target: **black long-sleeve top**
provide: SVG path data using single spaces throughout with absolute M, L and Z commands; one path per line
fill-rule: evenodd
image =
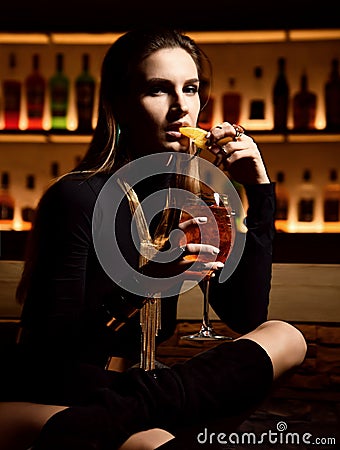
M 120 290 L 102 268 L 96 254 L 92 236 L 92 217 L 97 197 L 110 175 L 98 174 L 91 176 L 75 173 L 63 177 L 46 192 L 40 203 L 35 226 L 35 268 L 30 278 L 30 283 L 21 318 L 22 333 L 21 346 L 28 351 L 46 357 L 75 359 L 104 366 L 109 356 L 121 356 L 138 361 L 140 349 L 140 330 L 138 314 L 117 332 L 107 327 L 103 315 L 103 305 L 109 302 L 111 310 L 120 307 Z M 216 283 L 212 285 L 212 306 L 220 317 L 236 331 L 246 332 L 266 320 L 271 278 L 271 251 L 274 232 L 273 220 L 274 212 L 274 191 L 273 184 L 246 186 L 249 205 L 246 222 L 248 229 L 244 253 L 238 266 L 230 278 L 222 284 Z M 166 340 L 174 331 L 176 323 L 177 296 L 162 299 L 162 326 L 158 341 Z M 128 228 L 122 224 L 121 229 Z

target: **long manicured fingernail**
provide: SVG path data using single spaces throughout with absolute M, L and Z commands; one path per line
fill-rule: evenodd
M 206 270 L 213 269 L 220 269 L 224 267 L 224 264 L 222 262 L 218 261 L 216 262 L 202 263 L 202 269 L 208 269 Z
M 207 221 L 207 217 L 197 217 L 196 220 L 197 222 L 202 223 L 206 223 Z

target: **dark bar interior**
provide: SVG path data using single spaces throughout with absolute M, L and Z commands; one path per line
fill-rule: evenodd
M 38 201 L 52 181 L 75 167 L 84 155 L 96 125 L 101 63 L 108 48 L 121 34 L 136 27 L 173 26 L 193 37 L 212 62 L 213 78 L 208 106 L 200 118 L 199 126 L 206 129 L 225 120 L 225 111 L 231 98 L 238 103 L 232 110 L 247 133 L 259 145 L 271 180 L 275 182 L 278 208 L 273 246 L 272 278 L 268 319 L 287 321 L 302 332 L 307 342 L 307 354 L 301 366 L 278 381 L 265 399 L 238 429 L 238 433 L 279 432 L 279 423 L 301 440 L 285 448 L 312 448 L 301 444 L 302 437 L 310 432 L 314 445 L 320 437 L 318 448 L 329 449 L 339 448 L 340 438 L 340 251 L 340 109 L 333 105 L 331 113 L 327 97 L 340 98 L 340 21 L 333 2 L 297 1 L 274 2 L 269 0 L 229 2 L 223 0 L 161 3 L 154 0 L 136 3 L 99 0 L 94 3 L 61 0 L 48 6 L 45 1 L 19 1 L 2 4 L 0 15 L 0 156 L 0 349 L 13 344 L 17 338 L 21 309 L 15 299 L 15 291 L 21 275 L 27 242 Z M 174 334 L 157 347 L 156 357 L 160 364 L 169 365 L 185 361 L 204 350 L 213 348 L 217 343 L 185 341 L 183 337 L 197 331 L 201 323 L 202 293 L 197 288 L 180 295 Z M 5 111 L 5 80 L 13 81 L 10 68 L 16 69 L 15 79 L 23 88 L 34 66 L 46 88 L 39 119 L 35 110 L 30 112 L 29 95 L 23 89 L 16 113 L 9 116 Z M 52 101 L 47 93 L 59 71 L 70 88 L 64 117 L 53 117 Z M 284 73 L 289 86 L 289 107 L 283 126 L 275 111 L 274 90 L 279 73 Z M 7 429 L 16 434 L 14 423 L 0 399 L 0 450 L 29 450 L 18 443 L 2 448 L 1 434 Z M 217 333 L 239 336 L 211 310 L 211 319 Z M 85 85 L 90 91 L 91 102 L 79 102 Z M 242 185 L 238 191 L 246 212 L 248 205 Z M 202 151 L 202 157 L 212 162 L 212 156 Z M 330 80 L 336 80 L 338 87 L 329 87 Z M 269 450 L 275 447 L 268 443 L 260 446 Z M 209 449 L 222 449 L 211 444 Z M 235 448 L 246 448 L 236 443 Z

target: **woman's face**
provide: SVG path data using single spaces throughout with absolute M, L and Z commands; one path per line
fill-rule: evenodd
M 164 151 L 187 152 L 189 145 L 189 139 L 181 135 L 179 127 L 196 125 L 200 108 L 200 102 L 198 93 L 199 83 L 197 69 L 193 59 L 186 51 L 180 48 L 162 49 L 155 52 L 146 58 L 139 64 L 137 73 L 133 78 L 131 86 L 131 94 L 125 110 L 126 116 L 124 121 L 128 130 L 128 141 L 131 146 L 130 151 L 135 149 L 140 155 Z

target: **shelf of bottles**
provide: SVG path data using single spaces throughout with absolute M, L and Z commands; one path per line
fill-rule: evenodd
M 11 52 L 8 56 L 8 76 L 2 80 L 2 130 L 8 133 L 23 131 L 43 133 L 48 130 L 53 133 L 59 133 L 63 131 L 75 131 L 79 134 L 88 134 L 92 132 L 95 119 L 94 114 L 96 80 L 89 71 L 90 57 L 88 53 L 82 53 L 82 71 L 76 78 L 72 90 L 70 80 L 64 69 L 64 54 L 59 52 L 55 55 L 55 72 L 48 80 L 40 73 L 40 54 L 35 52 L 32 56 L 32 71 L 22 81 L 16 72 L 17 68 L 17 53 Z
M 231 34 L 191 33 L 208 56 L 212 65 L 211 84 L 202 80 L 201 91 L 203 108 L 199 118 L 199 125 L 205 129 L 224 120 L 234 123 L 241 123 L 250 135 L 260 144 L 271 178 L 277 182 L 278 207 L 276 224 L 279 231 L 293 233 L 340 232 L 340 81 L 339 65 L 340 57 L 340 30 L 306 32 L 290 31 L 238 33 L 236 37 Z M 27 38 L 13 34 L 5 38 L 0 34 L 0 229 L 26 230 L 30 228 L 36 205 L 43 191 L 52 179 L 74 167 L 85 151 L 95 125 L 101 62 L 109 46 L 119 35 L 40 35 L 34 40 L 31 35 Z

